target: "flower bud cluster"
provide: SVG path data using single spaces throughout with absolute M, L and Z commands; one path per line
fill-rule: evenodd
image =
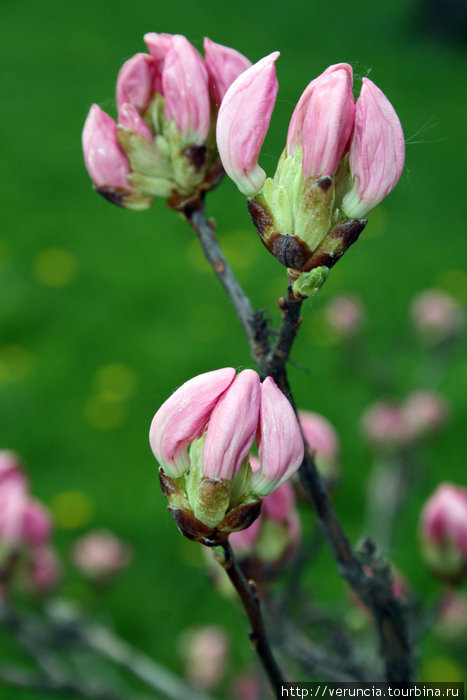
M 467 489 L 450 483 L 442 483 L 438 487 L 426 503 L 422 511 L 420 521 L 420 533 L 422 544 L 423 555 L 427 565 L 435 575 L 447 581 L 454 582 L 462 580 L 467 572 Z
M 39 591 L 45 590 L 53 585 L 58 577 L 58 564 L 55 554 L 50 545 L 51 521 L 48 512 L 41 503 L 31 497 L 29 493 L 29 484 L 18 459 L 14 453 L 5 450 L 0 452 L 0 583 L 8 583 L 17 573 L 28 589 Z
M 280 53 L 275 52 L 261 60 L 239 76 L 228 90 L 220 108 L 217 129 L 218 148 L 225 170 L 248 199 L 249 211 L 263 243 L 279 261 L 295 272 L 292 279 L 319 267 L 330 268 L 357 238 L 366 224 L 364 216 L 394 188 L 403 170 L 405 149 L 403 132 L 395 110 L 380 89 L 369 79 L 363 78 L 360 96 L 355 104 L 352 92 L 353 77 L 351 65 L 343 63 L 330 66 L 307 86 L 294 111 L 289 126 L 286 145 L 278 164 L 274 178 L 267 178 L 257 161 L 269 124 L 278 89 L 274 64 Z
M 182 385 L 161 407 L 154 416 L 150 431 L 150 445 L 159 464 L 161 486 L 169 502 L 169 509 L 182 533 L 191 539 L 217 545 L 231 532 L 246 528 L 256 519 L 261 509 L 261 498 L 268 495 L 287 480 L 299 467 L 303 459 L 304 448 L 299 426 L 291 405 L 269 376 L 261 384 L 258 374 L 252 370 L 245 370 L 236 375 L 234 368 L 224 368 L 197 376 Z M 259 463 L 250 464 L 250 451 L 256 439 Z
M 218 160 L 214 131 L 218 107 L 232 81 L 251 64 L 249 60 L 233 49 L 217 44 L 206 38 L 204 43 L 205 60 L 183 35 L 148 33 L 144 38 L 150 53 L 138 53 L 124 63 L 119 73 L 116 87 L 118 116 L 117 123 L 96 105 L 91 106 L 83 131 L 83 147 L 86 166 L 98 192 L 115 204 L 138 210 L 148 208 L 156 197 L 169 198 L 171 206 L 178 207 L 185 201 L 198 197 L 202 191 L 214 187 L 222 176 L 222 169 Z

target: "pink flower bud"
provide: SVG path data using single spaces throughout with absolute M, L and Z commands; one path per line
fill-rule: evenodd
M 219 107 L 229 87 L 239 75 L 251 66 L 251 61 L 234 49 L 216 43 L 206 37 L 204 40 L 205 64 L 208 73 L 209 81 L 209 89 L 212 100 Z
M 355 296 L 348 294 L 342 294 L 331 300 L 325 310 L 326 319 L 331 328 L 336 331 L 341 338 L 351 338 L 358 334 L 364 322 L 364 310 L 361 301 Z
M 258 451 L 261 464 L 261 469 L 253 473 L 252 482 L 254 491 L 262 496 L 266 496 L 283 483 L 295 473 L 303 461 L 304 451 L 303 441 L 297 419 L 290 403 L 277 386 L 271 377 L 267 377 L 261 385 L 261 397 L 260 418 L 257 437 Z
M 299 417 L 305 439 L 311 451 L 315 452 L 319 455 L 329 460 L 333 460 L 337 459 L 339 452 L 339 440 L 335 429 L 327 419 L 316 413 L 305 411 L 299 411 Z
M 263 518 L 261 513 L 260 516 L 247 528 L 230 534 L 229 540 L 236 553 L 243 553 L 251 551 L 253 549 L 261 531 L 261 527 Z M 264 505 L 266 499 L 264 499 L 263 504 Z
M 263 515 L 276 522 L 285 521 L 293 510 L 295 506 L 295 497 L 292 485 L 288 482 L 285 482 L 276 489 L 268 496 L 263 500 L 262 511 Z
M 441 341 L 457 334 L 463 325 L 463 313 L 458 303 L 452 296 L 441 290 L 433 289 L 429 289 L 416 296 L 413 300 L 410 309 L 410 313 L 415 326 L 417 330 L 421 335 L 429 340 L 436 341 Z
M 165 58 L 172 46 L 173 35 L 164 33 L 148 33 L 144 35 L 144 40 L 152 57 L 155 59 L 156 69 L 156 73 L 154 79 L 153 89 L 161 94 L 162 94 L 162 72 Z
M 403 170 L 405 154 L 405 144 L 402 128 L 398 117 L 390 102 L 379 88 L 369 79 L 363 78 L 361 92 L 356 104 L 355 124 L 350 146 L 349 163 L 354 185 L 343 199 L 343 211 L 352 218 L 361 218 L 391 192 L 397 183 Z
M 0 490 L 4 482 L 11 480 L 15 480 L 23 484 L 24 488 L 26 488 L 26 478 L 22 470 L 22 466 L 18 457 L 14 452 L 7 450 L 0 450 Z
M 421 514 L 421 534 L 426 543 L 440 550 L 454 548 L 465 566 L 467 562 L 467 489 L 448 483 L 442 483 L 436 490 L 426 503 Z
M 25 509 L 24 515 L 22 536 L 31 546 L 35 547 L 43 545 L 47 542 L 50 537 L 51 531 L 51 522 L 50 517 L 46 509 L 37 501 L 29 500 Z
M 0 543 L 9 547 L 13 547 L 17 546 L 22 542 L 23 536 L 23 526 L 25 514 L 28 502 L 28 498 L 25 486 L 25 482 L 20 478 L 9 478 L 2 483 L 0 489 Z
M 103 530 L 100 530 L 90 533 L 82 537 L 76 542 L 72 552 L 73 561 L 76 567 L 86 576 L 94 580 L 105 580 L 114 575 L 127 566 L 131 559 L 131 551 L 127 545 L 110 532 Z
M 165 114 L 167 119 L 173 118 L 186 143 L 203 144 L 209 132 L 210 126 L 210 103 L 208 85 L 208 75 L 201 56 L 185 37 L 181 35 L 173 35 L 171 42 L 171 46 L 165 58 L 162 74 L 162 91 L 166 101 Z
M 426 391 L 414 392 L 408 396 L 403 407 L 404 414 L 407 421 L 410 425 L 415 436 L 419 438 L 430 436 L 446 422 L 449 413 L 447 404 L 445 400 L 442 396 L 432 392 Z
M 362 427 L 363 433 L 367 440 L 379 448 L 390 448 L 399 447 L 405 445 L 414 439 L 414 431 L 404 412 L 403 408 L 396 404 L 388 401 L 380 401 L 371 405 L 364 413 L 362 417 Z
M 143 53 L 138 53 L 124 63 L 118 75 L 116 91 L 117 93 L 117 104 L 118 110 L 125 103 L 131 103 L 140 112 L 145 111 L 148 105 L 154 89 L 154 84 L 156 73 L 156 63 L 153 57 Z
M 341 63 L 329 67 L 317 78 L 310 83 L 302 95 L 292 116 L 287 137 L 287 151 L 291 156 L 301 147 L 303 151 L 303 177 L 326 175 L 333 175 L 336 171 L 340 160 L 346 152 L 354 121 L 355 105 L 352 90 L 352 69 L 350 65 Z
M 206 626 L 201 628 L 186 630 L 181 637 L 179 645 L 181 654 L 185 663 L 185 671 L 188 680 L 193 687 L 205 690 L 215 687 L 224 675 L 227 669 L 229 646 L 227 636 L 222 628 L 215 626 Z
M 300 520 L 296 509 L 294 492 L 290 482 L 285 482 L 263 500 L 261 514 L 247 529 L 232 533 L 229 539 L 237 554 L 247 557 L 252 556 L 268 568 L 263 572 L 266 577 L 275 571 L 273 564 L 280 564 L 285 556 L 289 556 L 295 552 L 300 541 L 301 531 Z M 250 463 L 254 472 L 260 469 L 260 461 L 250 455 Z M 257 577 L 259 572 L 255 572 Z
M 224 169 L 243 194 L 250 195 L 261 189 L 266 177 L 264 171 L 258 164 L 259 153 L 268 129 L 278 89 L 274 63 L 280 54 L 273 52 L 243 72 L 232 84 L 225 95 L 220 108 L 217 123 L 217 145 Z
M 154 416 L 150 430 L 150 442 L 151 448 L 157 460 L 169 476 L 178 476 L 188 469 L 190 465 L 187 449 L 191 442 L 202 435 L 213 410 L 221 394 L 227 389 L 234 379 L 235 373 L 234 368 L 224 368 L 197 376 L 183 384 L 161 407 Z
M 131 190 L 127 177 L 130 172 L 129 162 L 120 147 L 117 136 L 117 125 L 113 119 L 94 104 L 90 110 L 83 129 L 82 140 L 85 163 L 89 174 L 97 188 L 119 188 L 125 190 Z
M 150 130 L 145 121 L 143 120 L 138 111 L 131 103 L 122 103 L 119 109 L 118 118 L 118 124 L 134 131 L 147 140 L 152 143 L 152 135 Z
M 61 567 L 55 551 L 50 546 L 35 547 L 32 551 L 31 570 L 27 588 L 36 593 L 45 593 L 55 588 L 61 576 Z
M 255 438 L 258 422 L 260 399 L 260 383 L 258 374 L 252 370 L 245 370 L 236 377 L 227 390 L 219 399 L 212 413 L 209 421 L 203 455 L 203 474 L 210 478 L 231 480 L 238 471 L 242 462 L 248 454 Z

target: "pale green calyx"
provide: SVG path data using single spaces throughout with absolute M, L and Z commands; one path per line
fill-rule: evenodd
M 164 112 L 165 101 L 162 95 L 156 92 L 143 116 L 144 121 L 152 136 L 151 140 L 129 127 L 118 123 L 118 137 L 121 148 L 129 160 L 131 169 L 128 180 L 135 189 L 148 196 L 168 198 L 174 196 L 186 197 L 194 193 L 209 177 L 209 172 L 214 164 L 216 153 L 215 144 L 210 134 L 204 144 L 187 143 L 178 129 L 174 120 L 166 118 Z
M 318 267 L 332 267 L 346 250 L 358 237 L 367 222 L 362 219 L 350 219 L 343 212 L 341 206 L 342 199 L 351 184 L 347 156 L 343 158 L 336 173 L 303 179 L 302 169 L 303 153 L 300 148 L 292 155 L 288 155 L 285 149 L 281 156 L 274 178 L 268 178 L 260 191 L 247 201 L 250 214 L 264 245 L 283 265 L 296 272 L 308 272 Z
M 306 298 L 314 296 L 317 294 L 327 279 L 329 274 L 329 268 L 325 266 L 320 266 L 308 272 L 302 272 L 292 285 L 292 289 L 296 298 Z

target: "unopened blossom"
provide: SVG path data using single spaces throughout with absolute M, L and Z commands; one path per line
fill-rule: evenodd
M 182 532 L 193 539 L 204 541 L 225 537 L 226 533 L 248 527 L 258 515 L 261 507 L 261 497 L 268 495 L 290 477 L 299 467 L 303 458 L 303 444 L 297 421 L 289 402 L 270 377 L 261 384 L 258 374 L 252 370 L 244 370 L 237 375 L 231 367 L 196 376 L 184 384 L 164 403 L 154 416 L 150 430 L 150 445 L 160 465 L 160 478 L 163 491 L 169 501 L 169 509 Z M 249 454 L 256 438 L 260 467 L 253 471 L 249 462 Z
M 0 451 L 0 567 L 3 571 L 4 581 L 24 583 L 27 589 L 35 588 L 33 580 L 40 563 L 40 552 L 49 548 L 52 526 L 50 516 L 46 508 L 38 501 L 32 498 L 30 494 L 28 481 L 18 458 L 14 453 L 7 451 Z
M 340 445 L 339 438 L 335 429 L 328 419 L 317 413 L 301 410 L 299 413 L 300 422 L 305 440 L 310 450 L 314 455 L 316 465 L 322 475 L 325 479 L 328 486 L 332 487 L 338 478 L 339 474 L 339 461 Z
M 72 554 L 73 563 L 82 574 L 91 580 L 97 582 L 106 581 L 113 577 L 128 565 L 132 555 L 130 547 L 119 538 L 107 530 L 98 530 L 89 533 L 78 539 L 73 547 Z
M 222 102 L 224 97 L 228 89 L 234 80 L 243 72 L 251 66 L 251 61 L 235 49 L 218 44 L 206 37 L 203 45 L 205 53 L 205 65 L 208 73 L 209 83 L 209 92 L 214 103 L 219 107 Z
M 9 450 L 0 450 L 0 485 L 11 478 L 22 481 L 26 486 L 26 480 L 19 457 L 13 452 Z
M 225 631 L 220 627 L 212 625 L 189 629 L 184 631 L 179 641 L 179 649 L 184 662 L 185 674 L 188 680 L 193 687 L 205 690 L 213 689 L 223 677 L 227 670 L 227 666 L 229 650 L 229 643 Z
M 464 322 L 463 313 L 458 301 L 448 293 L 437 289 L 428 289 L 417 295 L 412 301 L 410 307 L 410 316 L 417 332 L 425 339 L 431 342 L 439 342 L 454 337 L 462 329 Z
M 36 593 L 45 594 L 55 589 L 60 580 L 61 574 L 61 567 L 55 550 L 49 545 L 34 547 L 31 553 L 30 567 L 26 584 L 28 589 Z
M 439 614 L 434 626 L 435 633 L 441 637 L 445 641 L 456 644 L 461 643 L 465 640 L 467 632 L 467 593 L 450 588 L 446 591 L 440 606 Z
M 444 483 L 439 486 L 425 504 L 420 517 L 420 533 L 423 555 L 428 567 L 438 576 L 447 580 L 454 581 L 462 579 L 467 571 L 467 488 L 449 483 Z
M 360 95 L 356 103 L 355 122 L 349 150 L 349 166 L 353 184 L 351 189 L 343 196 L 342 207 L 345 214 L 354 218 L 360 218 L 364 216 L 392 191 L 400 178 L 404 166 L 405 156 L 405 143 L 402 128 L 396 112 L 383 92 L 369 78 L 363 78 Z
M 31 546 L 36 547 L 46 544 L 50 538 L 52 527 L 51 519 L 49 514 L 45 507 L 38 501 L 29 499 L 24 510 L 22 532 L 23 537 Z
M 219 151 L 225 170 L 247 197 L 250 214 L 263 243 L 276 258 L 287 267 L 297 298 L 313 295 L 326 278 L 326 272 L 358 237 L 366 224 L 365 215 L 393 189 L 401 174 L 404 162 L 404 138 L 397 114 L 383 93 L 365 77 L 356 105 L 352 93 L 352 67 L 345 63 L 333 64 L 307 86 L 292 115 L 285 148 L 278 163 L 274 178 L 267 178 L 258 161 L 277 93 L 277 83 L 274 64 L 278 52 L 261 59 L 233 82 L 226 94 L 219 113 L 217 137 Z M 317 278 L 315 270 L 323 271 Z
M 411 427 L 415 438 L 422 438 L 429 437 L 443 426 L 446 422 L 449 416 L 449 409 L 446 400 L 440 394 L 430 391 L 424 391 L 412 392 L 406 399 L 403 405 L 403 410 L 405 418 Z
M 325 309 L 325 318 L 330 327 L 343 339 L 355 337 L 361 329 L 364 322 L 364 309 L 361 300 L 356 296 L 349 294 L 342 294 L 335 297 L 330 301 Z
M 223 175 L 213 134 L 218 106 L 231 82 L 251 63 L 240 53 L 205 39 L 206 61 L 183 35 L 148 33 L 144 38 L 150 53 L 138 53 L 124 63 L 117 77 L 116 96 L 118 114 L 116 122 L 96 105 L 92 106 L 83 130 L 83 148 L 86 166 L 98 192 L 114 203 L 132 209 L 147 209 L 156 197 L 168 198 L 171 207 L 182 208 L 185 201 L 199 198 L 204 191 L 215 186 Z
M 413 441 L 415 436 L 413 426 L 406 414 L 402 405 L 394 401 L 382 400 L 371 404 L 365 411 L 362 417 L 361 424 L 363 433 L 368 442 L 378 448 L 389 449 L 399 448 L 408 444 Z
M 216 139 L 223 166 L 228 175 L 233 179 L 242 193 L 248 195 L 253 194 L 262 188 L 266 178 L 264 170 L 258 165 L 258 157 L 268 129 L 278 89 L 278 84 L 274 64 L 280 54 L 276 51 L 267 56 L 246 70 L 231 86 L 227 92 L 221 105 L 217 124 Z

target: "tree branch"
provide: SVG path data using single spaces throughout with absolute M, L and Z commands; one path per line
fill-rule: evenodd
M 304 487 L 314 506 L 321 530 L 330 547 L 340 573 L 349 583 L 363 603 L 369 607 L 373 614 L 379 634 L 381 653 L 385 663 L 387 680 L 391 682 L 406 682 L 411 680 L 411 650 L 406 621 L 401 604 L 392 595 L 390 574 L 384 575 L 380 572 L 372 577 L 367 576 L 360 561 L 350 545 L 335 514 L 325 485 L 305 442 L 305 456 L 299 472 Z M 297 411 L 293 401 L 287 376 L 286 366 L 300 321 L 301 302 L 296 300 L 289 285 L 286 297 L 278 301 L 282 312 L 282 323 L 275 343 L 272 349 L 269 342 L 267 326 L 262 316 L 254 312 L 249 301 L 235 277 L 225 258 L 214 233 L 213 225 L 206 220 L 204 202 L 197 207 L 183 212 L 199 237 L 204 253 L 224 287 L 236 310 L 247 337 L 252 355 L 262 376 L 272 376 Z M 258 324 L 259 317 L 263 323 Z
M 284 679 L 272 653 L 267 637 L 260 608 L 260 604 L 255 591 L 255 585 L 253 581 L 247 581 L 235 557 L 228 539 L 222 546 L 224 557 L 220 561 L 241 600 L 252 627 L 250 638 L 256 650 L 271 683 L 279 698 Z

